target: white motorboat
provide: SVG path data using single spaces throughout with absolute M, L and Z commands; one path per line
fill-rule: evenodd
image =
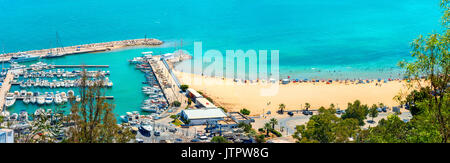
M 47 93 L 46 97 L 45 98 L 45 103 L 47 104 L 51 104 L 53 102 L 54 98 L 50 93 Z
M 68 102 L 68 98 L 65 92 L 62 92 L 60 93 L 63 104 L 64 103 Z
M 126 115 L 124 115 L 120 116 L 122 121 L 126 123 L 129 122 L 133 121 L 133 117 L 134 117 L 132 113 L 130 112 L 126 112 Z
M 37 97 L 37 102 L 39 105 L 43 105 L 45 102 L 45 95 L 41 95 Z
M 16 100 L 16 95 L 13 93 L 7 93 L 6 98 L 6 99 L 5 103 L 6 107 L 10 107 L 10 106 L 14 105 L 14 104 Z
M 54 99 L 55 103 L 57 104 L 61 104 L 63 102 L 62 99 L 61 95 L 58 93 L 56 93 Z
M 158 110 L 158 106 L 156 105 L 144 105 L 146 106 L 142 106 L 141 108 L 143 111 L 150 112 L 156 112 Z

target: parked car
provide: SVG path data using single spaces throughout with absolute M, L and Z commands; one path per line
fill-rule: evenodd
M 135 139 L 136 141 L 136 143 L 144 143 L 144 140 L 142 139 Z
M 290 116 L 293 116 L 294 115 L 293 112 L 288 112 L 289 117 Z

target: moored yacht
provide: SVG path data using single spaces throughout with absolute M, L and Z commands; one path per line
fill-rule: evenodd
M 6 107 L 10 107 L 10 106 L 14 105 L 14 104 L 16 100 L 16 95 L 13 93 L 7 93 L 6 98 L 6 99 L 5 103 Z

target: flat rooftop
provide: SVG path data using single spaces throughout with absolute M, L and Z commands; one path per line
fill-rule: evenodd
M 223 118 L 228 116 L 220 109 L 218 108 L 215 109 L 193 109 L 183 110 L 182 112 L 186 115 L 188 119 L 200 119 L 217 118 Z

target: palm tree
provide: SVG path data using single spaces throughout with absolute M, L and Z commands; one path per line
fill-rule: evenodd
M 280 104 L 279 107 L 280 110 L 279 110 L 282 115 L 284 112 L 284 110 L 286 106 L 284 104 Z
M 266 136 L 269 136 L 269 130 L 273 129 L 270 127 L 272 127 L 270 123 L 265 123 L 264 128 L 266 131 Z
M 309 103 L 305 103 L 305 109 L 308 110 L 311 106 Z
M 269 123 L 272 124 L 272 129 L 275 129 L 275 124 L 276 126 L 278 124 L 278 120 L 274 118 L 273 118 L 271 119 L 270 119 Z

